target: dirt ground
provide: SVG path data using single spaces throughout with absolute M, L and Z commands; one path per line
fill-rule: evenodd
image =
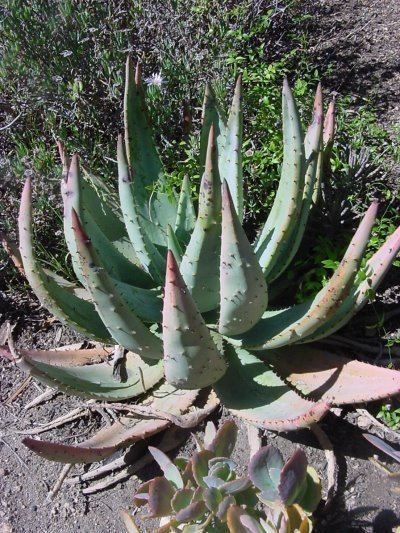
M 45 388 L 32 381 L 14 401 L 7 403 L 10 396 L 27 377 L 6 362 L 1 366 L 0 416 L 0 533 L 29 533 L 39 530 L 48 533 L 105 533 L 124 532 L 123 527 L 118 515 L 118 508 L 132 508 L 132 496 L 138 484 L 138 478 L 132 478 L 108 490 L 88 496 L 83 495 L 79 485 L 64 484 L 55 500 L 47 503 L 46 495 L 57 479 L 62 465 L 43 460 L 27 450 L 21 443 L 22 436 L 17 431 L 28 430 L 69 411 L 80 404 L 79 400 L 61 394 L 35 409 L 25 410 L 24 406 Z M 313 15 L 308 23 L 312 37 L 312 50 L 319 63 L 333 63 L 335 67 L 330 78 L 324 83 L 332 91 L 359 96 L 371 96 L 378 105 L 381 123 L 391 129 L 400 119 L 400 3 L 396 0 L 317 0 L 304 3 L 304 11 Z M 338 496 L 328 512 L 319 517 L 318 530 L 324 533 L 344 533 L 353 531 L 387 533 L 400 524 L 400 495 L 391 492 L 392 482 L 368 460 L 374 451 L 361 436 L 362 430 L 369 430 L 369 420 L 350 410 L 329 415 L 321 425 L 334 444 L 339 463 Z M 73 342 L 77 337 L 59 323 L 49 323 L 47 315 L 34 302 L 18 302 L 18 307 L 7 312 L 7 317 L 19 318 L 16 333 L 18 346 L 47 348 Z M 325 456 L 310 430 L 287 435 L 276 435 L 270 432 L 265 432 L 264 441 L 278 446 L 286 458 L 298 444 L 305 449 L 309 461 L 318 471 L 323 478 L 325 490 L 327 485 Z M 51 432 L 43 434 L 43 438 L 53 438 L 58 441 L 77 442 L 104 423 L 99 415 L 92 415 Z M 235 457 L 240 465 L 244 465 L 249 461 L 245 427 L 240 423 L 240 435 Z M 194 447 L 194 439 L 190 436 L 177 453 L 189 453 Z M 155 466 L 139 472 L 140 478 L 147 479 L 156 473 Z M 215 416 L 216 420 L 230 415 L 219 411 Z M 87 469 L 76 467 L 69 476 Z M 148 531 L 154 530 L 154 524 L 149 526 Z

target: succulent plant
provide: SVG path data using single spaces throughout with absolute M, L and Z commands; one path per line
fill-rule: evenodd
M 281 179 L 273 207 L 254 245 L 249 242 L 241 225 L 243 213 L 241 78 L 237 80 L 232 106 L 227 119 L 210 86 L 206 87 L 200 143 L 200 166 L 202 175 L 196 216 L 190 181 L 185 177 L 179 196 L 166 190 L 164 172 L 148 120 L 140 72 L 128 58 L 124 110 L 126 139 L 118 138 L 119 200 L 112 186 L 81 168 L 77 155 L 70 160 L 63 146 L 59 145 L 63 168 L 61 188 L 64 205 L 65 237 L 78 281 L 76 285 L 43 268 L 34 253 L 30 179 L 26 181 L 22 196 L 19 220 L 20 251 L 27 280 L 45 308 L 95 342 L 85 349 L 39 350 L 19 350 L 18 364 L 41 381 L 75 395 L 116 402 L 144 396 L 146 418 L 137 405 L 124 404 L 129 414 L 110 428 L 104 428 L 94 437 L 75 445 L 25 439 L 28 447 L 45 457 L 63 462 L 90 462 L 111 455 L 114 450 L 179 422 L 187 425 L 191 407 L 197 401 L 203 417 L 221 402 L 232 413 L 260 427 L 282 431 L 306 427 L 322 418 L 332 405 L 362 402 L 389 396 L 400 392 L 400 372 L 348 359 L 308 343 L 324 338 L 346 324 L 367 301 L 400 250 L 400 227 L 391 235 L 383 246 L 364 264 L 362 260 L 377 210 L 376 202 L 367 210 L 338 268 L 326 286 L 308 302 L 281 309 L 268 307 L 268 286 L 285 272 L 301 243 L 309 215 L 317 196 L 325 160 L 328 156 L 333 136 L 333 106 L 328 111 L 323 130 L 322 86 L 317 88 L 312 121 L 305 136 L 288 82 L 284 80 L 282 101 L 284 150 Z M 210 386 L 214 391 L 201 404 L 199 390 Z
M 298 448 L 285 464 L 278 449 L 271 446 L 262 447 L 251 458 L 246 475 L 237 475 L 237 466 L 231 455 L 236 443 L 237 427 L 233 421 L 227 421 L 217 431 L 212 421 L 207 424 L 203 442 L 198 442 L 198 450 L 188 459 L 179 456 L 173 463 L 162 451 L 150 447 L 151 453 L 163 472 L 163 476 L 157 477 L 143 483 L 138 489 L 134 497 L 134 504 L 138 507 L 147 506 L 150 518 L 162 518 L 158 532 L 177 531 L 191 532 L 270 533 L 288 533 L 298 531 L 310 532 L 312 528 L 311 516 L 321 500 L 321 484 L 317 472 L 308 465 L 305 453 Z M 136 527 L 127 513 L 125 519 L 127 523 Z

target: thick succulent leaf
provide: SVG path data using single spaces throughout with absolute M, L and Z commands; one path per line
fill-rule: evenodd
M 124 268 L 126 268 L 122 276 L 112 268 L 112 252 L 105 254 L 98 254 L 99 247 L 94 244 L 100 242 L 95 237 L 94 241 L 90 236 L 90 253 L 76 255 L 80 262 L 85 262 L 85 267 L 81 270 L 83 275 L 90 268 L 93 272 L 89 279 L 84 275 L 85 286 L 86 284 L 89 288 L 93 282 L 97 280 L 97 285 L 101 284 L 99 280 L 100 277 L 108 280 L 108 285 L 113 288 L 112 292 L 117 294 L 138 317 L 146 322 L 161 322 L 161 310 L 162 304 L 160 291 L 146 289 L 141 287 L 146 286 L 148 287 L 152 285 L 151 278 L 144 272 L 134 264 L 127 262 Z M 94 300 L 93 295 L 93 291 L 89 290 L 90 299 Z M 71 221 L 76 219 L 76 215 L 71 215 Z M 118 280 L 125 279 L 129 282 L 127 283 Z M 113 274 L 118 275 L 116 279 Z M 107 250 L 106 246 L 102 251 Z M 88 261 L 90 255 L 90 263 Z
M 307 513 L 311 513 L 315 511 L 322 497 L 322 487 L 321 480 L 318 475 L 316 471 L 313 467 L 308 466 L 305 484 L 303 492 L 297 496 L 296 501 L 299 506 Z
M 203 482 L 205 483 L 208 488 L 217 488 L 221 487 L 224 483 L 224 481 L 220 478 L 216 476 L 208 475 L 203 478 Z
M 334 139 L 335 125 L 335 102 L 333 99 L 329 104 L 329 106 L 325 117 L 323 133 L 323 140 L 324 148 L 330 147 L 331 148 L 333 144 Z
M 310 212 L 311 211 L 313 195 L 319 183 L 317 176 L 322 140 L 323 106 L 321 84 L 319 84 L 315 96 L 312 120 L 305 137 L 304 142 L 306 165 L 301 207 L 299 217 L 290 237 L 281 245 L 281 259 L 277 262 L 268 275 L 268 279 L 271 281 L 279 277 L 287 268 L 291 262 L 299 248 L 302 241 Z
M 243 229 L 235 210 L 227 183 L 225 180 L 222 186 L 222 223 L 220 269 L 220 309 L 219 332 L 226 335 L 234 335 L 246 332 L 259 321 L 268 304 L 268 293 L 262 270 Z
M 184 526 L 182 530 L 182 533 L 204 533 L 204 527 L 200 524 L 189 524 Z
M 171 483 L 164 477 L 156 477 L 151 481 L 149 488 L 149 495 L 148 504 L 152 517 L 159 517 L 168 516 L 172 513 L 171 500 L 175 492 Z
M 68 350 L 64 351 L 52 350 L 19 350 L 22 360 L 21 367 L 42 381 L 71 394 L 98 399 L 119 401 L 135 397 L 144 393 L 162 379 L 163 375 L 162 361 L 150 365 L 146 363 L 136 354 L 129 351 L 125 357 L 123 371 L 125 378 L 121 381 L 114 377 L 112 363 L 108 360 L 113 351 L 100 347 L 90 350 Z
M 208 486 L 204 478 L 208 475 L 209 469 L 209 460 L 216 456 L 209 450 L 202 450 L 195 453 L 191 459 L 192 469 L 193 475 L 197 484 L 199 487 L 208 488 Z
M 133 500 L 133 502 L 136 507 L 140 507 L 146 505 L 147 505 L 149 496 L 149 491 L 152 480 L 152 479 L 149 480 L 141 484 L 134 495 Z
M 162 190 L 165 180 L 163 174 L 163 167 L 153 138 L 141 82 L 140 66 L 138 63 L 135 74 L 131 60 L 128 56 L 126 67 L 126 75 L 124 109 L 125 137 L 126 152 L 130 179 L 128 183 L 130 191 L 125 189 L 124 193 L 128 196 L 127 201 L 134 199 L 131 209 L 135 211 L 140 227 L 152 242 L 157 245 L 165 246 L 165 232 L 167 224 L 174 225 L 176 216 L 177 206 L 173 195 L 169 196 Z M 139 252 L 133 240 L 135 250 Z
M 136 525 L 132 516 L 127 510 L 121 509 L 120 509 L 119 513 L 124 524 L 126 531 L 126 533 L 140 533 L 140 531 Z
M 234 422 L 229 420 L 229 421 L 224 422 L 222 426 L 218 430 L 212 440 L 206 446 L 206 448 L 214 453 L 216 457 L 230 457 L 234 449 L 237 440 L 238 428 Z
M 322 418 L 329 409 L 329 405 L 323 401 L 315 403 L 302 398 L 288 387 L 270 368 L 253 355 L 243 350 L 228 346 L 226 350 L 226 354 L 229 364 L 227 372 L 214 386 L 215 391 L 220 399 L 222 404 L 234 414 L 263 428 L 281 431 L 287 431 L 306 427 Z M 232 388 L 232 383 L 236 384 Z
M 192 500 L 192 502 L 199 501 L 203 499 L 204 489 L 204 488 L 200 486 L 195 489 L 194 494 Z
M 307 517 L 302 509 L 297 505 L 288 506 L 285 510 L 286 512 L 286 516 L 282 525 L 281 526 L 286 527 L 286 530 L 291 531 L 302 533 L 311 533 L 312 529 L 312 525 L 311 520 Z
M 169 426 L 171 422 L 162 418 L 146 419 L 132 415 L 123 417 L 110 426 L 105 427 L 92 437 L 76 445 L 69 445 L 31 439 L 24 439 L 24 444 L 39 455 L 47 459 L 67 463 L 89 463 L 101 460 L 111 455 L 118 449 L 160 432 Z M 145 405 L 149 405 L 153 411 L 167 412 L 173 415 L 180 415 L 188 410 L 197 397 L 198 391 L 184 391 L 175 389 L 168 384 L 164 383 L 154 391 L 152 396 L 146 399 Z
M 242 477 L 232 480 L 228 481 L 222 484 L 219 488 L 224 494 L 237 494 L 242 492 L 248 489 L 251 485 L 250 480 L 246 477 Z
M 216 435 L 217 431 L 215 424 L 211 421 L 208 421 L 205 428 L 204 433 L 204 447 L 207 449 L 214 439 Z
M 191 502 L 193 496 L 194 490 L 190 488 L 184 488 L 177 491 L 171 501 L 171 506 L 175 512 L 179 511 L 182 509 L 187 507 Z
M 67 181 L 62 181 L 62 193 L 64 205 L 64 233 L 75 271 L 80 281 L 84 284 L 84 279 L 78 255 L 72 227 L 72 209 L 77 213 L 85 230 L 91 237 L 93 245 L 104 263 L 105 267 L 111 276 L 123 282 L 132 284 L 139 287 L 152 287 L 153 283 L 151 279 L 146 273 L 119 251 L 110 238 L 116 238 L 122 234 L 122 229 L 114 233 L 108 227 L 99 212 L 104 208 L 110 217 L 108 222 L 109 226 L 121 224 L 108 206 L 104 206 L 100 198 L 81 174 L 78 157 L 74 155 L 69 169 Z M 102 224 L 101 228 L 98 223 Z
M 165 453 L 155 447 L 149 446 L 148 448 L 153 457 L 158 464 L 162 470 L 167 480 L 171 483 L 178 489 L 183 489 L 183 480 L 178 468 L 169 458 Z
M 377 203 L 373 202 L 367 211 L 350 243 L 348 248 L 340 264 L 329 281 L 319 292 L 315 297 L 303 303 L 275 313 L 266 312 L 256 326 L 240 337 L 235 335 L 235 341 L 241 340 L 241 345 L 247 349 L 255 350 L 276 348 L 304 340 L 329 321 L 335 315 L 354 286 L 355 278 L 363 256 L 375 218 L 377 210 Z
M 120 292 L 121 286 L 118 286 L 105 270 L 89 238 L 86 234 L 74 210 L 71 217 L 76 241 L 76 246 L 86 284 L 96 308 L 108 330 L 117 343 L 125 348 L 138 353 L 143 357 L 149 359 L 162 359 L 162 341 L 146 327 L 136 314 L 132 304 L 136 303 L 132 297 L 128 299 L 124 298 L 128 292 Z M 150 299 L 153 293 L 148 292 Z
M 264 528 L 255 518 L 247 514 L 245 514 L 240 517 L 241 524 L 246 528 L 247 533 L 265 533 L 266 530 Z
M 390 369 L 369 364 L 355 360 L 351 360 L 324 349 L 306 345 L 295 345 L 287 348 L 256 353 L 269 363 L 278 374 L 303 394 L 318 400 L 323 400 L 332 404 L 346 404 L 361 403 L 380 399 L 400 393 L 400 372 Z
M 235 496 L 231 495 L 226 495 L 223 499 L 219 505 L 218 508 L 216 515 L 219 520 L 221 520 L 221 522 L 225 523 L 227 519 L 227 514 L 228 510 L 231 506 L 236 504 Z
M 281 471 L 284 465 L 283 459 L 280 451 L 272 446 L 264 446 L 254 454 L 250 461 L 248 469 L 250 478 L 253 483 L 261 492 L 264 500 L 273 501 L 278 499 L 279 494 L 278 489 Z
M 170 250 L 168 253 L 163 315 L 164 366 L 167 381 L 175 386 L 186 389 L 203 388 L 217 381 L 224 373 L 226 369 L 226 364 L 224 359 L 213 340 L 210 333 L 193 300 L 183 280 L 173 254 Z
M 315 95 L 311 123 L 308 128 L 304 140 L 305 157 L 308 161 L 314 151 L 319 151 L 321 140 L 322 142 L 323 128 L 323 100 L 321 83 L 319 83 Z
M 168 224 L 167 231 L 167 239 L 168 249 L 171 250 L 179 266 L 181 263 L 183 253 L 178 240 L 175 233 L 172 229 Z
M 297 322 L 289 331 L 283 332 L 283 336 L 290 335 L 290 343 L 295 342 L 299 338 L 306 337 L 314 332 L 322 323 L 330 319 L 336 312 L 345 298 L 349 293 L 353 285 L 375 221 L 378 207 L 377 203 L 373 202 L 367 211 L 351 241 L 341 262 L 327 284 L 319 292 L 315 297 L 313 302 L 309 309 L 308 313 Z M 281 346 L 281 343 L 275 343 L 276 347 Z
M 75 295 L 72 291 L 56 282 L 52 274 L 47 274 L 41 266 L 34 253 L 33 244 L 32 212 L 31 197 L 31 182 L 29 177 L 26 182 L 22 193 L 19 217 L 19 229 L 20 251 L 26 277 L 32 289 L 43 306 L 64 323 L 68 324 L 80 332 L 92 338 L 107 341 L 111 338 L 109 333 L 103 324 L 92 303 Z
M 219 506 L 222 501 L 223 497 L 220 491 L 216 488 L 212 487 L 212 488 L 205 489 L 204 494 L 204 501 L 206 505 L 209 510 L 215 513 L 218 509 Z
M 321 184 L 324 178 L 331 174 L 331 169 L 330 160 L 333 146 L 335 129 L 335 102 L 333 99 L 329 104 L 324 123 L 323 133 L 322 148 L 319 154 L 314 188 L 312 201 L 314 205 L 316 205 L 320 196 Z
M 219 476 L 221 473 L 221 467 L 227 472 L 226 476 L 221 476 L 225 479 L 228 479 L 230 473 L 237 468 L 237 463 L 233 460 L 228 457 L 217 456 L 209 461 L 210 472 L 218 472 Z M 226 434 L 227 437 L 230 433 L 236 442 L 237 434 L 233 434 L 229 429 Z M 233 448 L 235 444 L 231 447 Z
M 226 128 L 225 142 L 222 148 L 219 159 L 219 168 L 221 181 L 227 181 L 237 215 L 238 219 L 241 223 L 243 219 L 243 180 L 242 157 L 243 120 L 242 99 L 242 80 L 240 74 L 236 83 L 235 90 Z
M 207 509 L 204 501 L 198 501 L 191 503 L 185 508 L 177 512 L 175 516 L 175 520 L 179 523 L 184 523 L 193 521 L 198 519 L 202 517 L 206 513 Z
M 244 509 L 240 507 L 235 505 L 231 505 L 228 509 L 227 514 L 227 525 L 230 533 L 248 533 L 247 528 L 242 524 L 241 519 L 242 517 L 247 515 Z
M 210 129 L 213 125 L 215 132 L 215 137 L 219 155 L 223 153 L 226 135 L 227 121 L 225 114 L 219 103 L 213 90 L 210 84 L 207 83 L 204 96 L 202 114 L 202 126 L 200 138 L 200 169 L 202 173 L 204 170 Z
M 123 144 L 122 136 L 119 136 L 117 150 L 120 202 L 124 220 L 127 231 L 140 263 L 145 271 L 149 273 L 156 283 L 162 284 L 163 276 L 165 269 L 165 260 L 162 253 L 153 242 L 146 226 L 143 222 L 144 218 L 140 214 L 139 205 L 144 202 L 148 203 L 148 199 L 142 200 L 137 196 L 133 185 L 134 181 L 131 176 L 131 170 L 129 169 Z M 164 247 L 166 240 L 166 235 L 164 235 Z
M 325 337 L 335 332 L 348 323 L 351 318 L 367 303 L 381 282 L 400 250 L 400 226 L 393 233 L 373 256 L 368 260 L 364 269 L 363 268 L 364 277 L 363 281 L 354 284 L 348 295 L 341 304 L 333 316 L 327 322 L 323 324 L 304 340 L 300 340 L 297 342 L 311 342 Z
M 363 435 L 365 439 L 375 446 L 377 448 L 395 460 L 400 463 L 400 451 L 395 450 L 394 448 L 384 441 L 378 437 L 374 435 L 364 433 Z
M 279 485 L 278 487 L 280 498 L 285 505 L 291 505 L 296 502 L 297 497 L 303 489 L 305 485 L 307 473 L 307 459 L 305 453 L 301 449 L 297 449 L 286 463 L 281 472 Z
M 297 225 L 301 210 L 303 197 L 305 160 L 302 127 L 295 102 L 287 81 L 285 78 L 282 95 L 284 152 L 281 178 L 272 209 L 257 241 L 255 247 L 256 254 L 267 281 L 269 281 L 269 275 L 276 263 L 282 260 L 282 254 L 285 250 L 285 243 L 290 237 Z
M 216 308 L 219 304 L 219 291 L 220 284 L 218 267 L 220 254 L 221 224 L 221 185 L 218 170 L 217 158 L 214 135 L 214 127 L 212 126 L 210 131 L 205 170 L 202 179 L 200 187 L 198 217 L 189 243 L 184 254 L 180 268 L 184 280 L 201 312 L 209 311 Z
M 184 176 L 182 183 L 180 195 L 177 210 L 175 225 L 175 233 L 180 241 L 186 245 L 189 241 L 196 222 L 196 215 L 192 199 L 190 182 L 188 176 Z

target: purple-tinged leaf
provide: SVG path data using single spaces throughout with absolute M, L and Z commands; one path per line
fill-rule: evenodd
M 204 515 L 207 510 L 206 506 L 204 501 L 197 501 L 190 504 L 185 508 L 179 511 L 175 516 L 176 522 L 181 523 L 191 522 L 200 518 Z
M 205 449 L 212 451 L 216 457 L 230 457 L 236 443 L 238 430 L 236 424 L 231 420 L 225 422 L 218 430 L 214 438 L 210 444 Z
M 216 515 L 219 520 L 224 523 L 226 522 L 227 518 L 227 514 L 228 510 L 231 506 L 236 504 L 236 501 L 233 495 L 228 495 L 223 498 L 223 499 L 219 505 L 218 508 Z
M 297 449 L 281 470 L 280 481 L 278 488 L 280 497 L 282 501 L 285 505 L 291 505 L 296 502 L 296 498 L 304 487 L 307 473 L 307 459 L 305 453 L 301 449 Z
M 340 356 L 322 348 L 318 348 L 307 345 L 294 345 L 278 350 L 266 351 L 260 354 L 265 362 L 269 363 L 279 376 L 283 378 L 302 393 L 316 400 L 322 400 L 337 405 L 359 403 L 381 399 L 400 393 L 400 372 L 395 370 L 377 366 Z
M 172 513 L 171 502 L 175 492 L 172 485 L 165 477 L 157 477 L 152 480 L 149 489 L 149 496 L 148 503 L 152 517 L 159 517 L 168 516 Z
M 323 131 L 323 139 L 324 147 L 333 143 L 334 138 L 335 122 L 335 103 L 333 99 L 329 104 L 327 112 L 325 116 L 324 126 Z
M 30 439 L 24 439 L 24 444 L 41 456 L 51 460 L 67 463 L 89 463 L 103 459 L 109 456 L 118 449 L 148 437 L 165 429 L 171 425 L 170 420 L 146 418 L 130 414 L 110 426 L 106 426 L 89 439 L 75 445 L 68 445 Z M 155 397 L 148 397 L 151 402 L 147 405 L 156 411 L 162 411 L 178 416 L 186 412 L 196 399 L 198 391 L 188 391 L 178 390 L 164 383 L 156 389 Z
M 150 486 L 153 480 L 152 479 L 148 481 L 147 481 L 140 485 L 138 489 L 137 488 L 137 493 L 134 495 L 133 500 L 135 506 L 140 507 L 144 505 L 147 505 L 149 498 L 149 492 Z

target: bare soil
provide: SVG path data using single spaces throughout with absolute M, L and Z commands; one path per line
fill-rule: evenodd
M 33 381 L 10 403 L 5 403 L 26 377 L 6 361 L 1 368 L 0 414 L 0 533 L 29 533 L 39 530 L 48 533 L 86 532 L 90 533 L 123 532 L 124 528 L 118 516 L 118 508 L 132 508 L 132 496 L 139 482 L 135 477 L 106 491 L 84 497 L 79 485 L 64 484 L 54 502 L 46 502 L 46 495 L 57 479 L 62 465 L 43 460 L 30 452 L 21 444 L 21 435 L 16 433 L 44 423 L 76 407 L 81 401 L 62 394 L 31 410 L 24 410 L 24 406 L 44 389 Z M 400 117 L 400 28 L 400 3 L 396 0 L 316 0 L 303 3 L 304 12 L 313 15 L 308 23 L 311 37 L 312 52 L 319 64 L 333 63 L 335 67 L 326 83 L 331 90 L 360 97 L 370 96 L 379 107 L 381 123 L 392 129 Z M 318 530 L 325 533 L 357 531 L 383 533 L 389 532 L 400 523 L 400 497 L 391 492 L 392 482 L 367 459 L 375 452 L 361 437 L 362 429 L 369 430 L 369 422 L 350 409 L 337 415 L 331 414 L 323 421 L 322 426 L 334 444 L 339 462 L 338 496 L 328 512 L 319 515 Z M 17 323 L 17 346 L 48 348 L 73 342 L 78 338 L 73 332 L 55 322 L 28 296 L 17 301 L 9 294 L 2 304 L 0 321 L 8 318 Z M 304 431 L 285 435 L 265 432 L 264 441 L 279 446 L 286 458 L 298 444 L 305 449 L 309 461 L 322 476 L 326 490 L 326 458 L 311 432 Z M 95 414 L 43 435 L 43 438 L 53 438 L 59 441 L 78 442 L 99 428 L 105 422 Z M 244 469 L 248 459 L 248 446 L 244 426 L 239 422 L 240 432 L 235 458 Z M 399 304 L 398 281 L 392 279 L 392 287 L 380 298 L 385 306 Z M 177 453 L 189 453 L 194 447 L 194 439 L 190 437 Z M 156 474 L 155 466 L 139 472 L 139 478 L 146 479 Z M 215 415 L 216 420 L 230 416 L 222 411 Z M 77 466 L 70 474 L 88 469 Z

